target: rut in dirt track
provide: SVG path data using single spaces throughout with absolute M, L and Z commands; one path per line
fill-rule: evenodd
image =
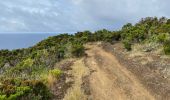
M 155 99 L 140 82 L 134 75 L 118 62 L 118 61 L 115 57 L 115 56 L 103 50 L 100 46 L 94 45 L 86 45 L 86 49 L 87 47 L 88 49 L 86 52 L 88 56 L 85 61 L 87 67 L 90 67 L 88 68 L 95 71 L 89 76 L 89 86 L 91 93 L 90 100 L 92 99 L 93 100 L 155 100 Z

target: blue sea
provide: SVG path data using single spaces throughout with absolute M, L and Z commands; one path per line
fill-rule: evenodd
M 50 36 L 54 36 L 58 34 L 44 34 L 46 33 L 42 34 L 27 34 L 29 33 L 23 34 L 10 33 L 12 34 L 7 33 L 9 34 L 0 34 L 0 50 L 3 49 L 8 49 L 10 50 L 17 49 L 30 47 L 34 45 L 44 39 L 48 38 Z

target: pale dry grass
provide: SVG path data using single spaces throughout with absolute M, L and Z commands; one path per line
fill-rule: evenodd
M 145 65 L 149 63 L 154 61 L 154 56 L 155 58 L 154 54 L 155 55 L 158 57 L 162 57 L 160 58 L 166 57 L 168 56 L 164 55 L 163 48 L 163 46 L 159 44 L 151 43 L 146 43 L 144 44 L 134 44 L 132 47 L 132 51 L 131 51 L 127 53 L 129 58 L 133 59 L 133 61 L 137 61 L 143 65 Z M 148 48 L 148 52 L 147 50 Z
M 144 49 L 145 49 L 152 44 L 135 44 L 134 43 L 133 48 L 131 52 L 129 52 L 129 56 L 131 59 L 141 61 L 139 63 L 143 64 L 141 65 L 146 65 L 148 63 L 153 61 L 153 60 L 152 56 L 147 55 L 152 52 L 153 54 L 153 51 L 149 52 L 145 52 Z M 158 49 L 154 50 L 154 52 L 158 51 L 156 50 Z
M 48 87 L 51 88 L 53 87 L 56 80 L 56 78 L 50 73 L 47 78 Z
M 131 58 L 135 57 L 140 56 L 140 57 L 145 55 L 144 51 L 143 53 L 142 50 L 143 46 L 139 44 L 134 44 L 134 46 L 132 46 L 132 51 L 128 53 L 130 53 L 129 56 Z
M 63 100 L 87 100 L 87 96 L 85 95 L 83 90 L 81 88 L 82 82 L 82 78 L 90 73 L 89 72 L 89 71 L 87 67 L 85 67 L 83 60 L 84 59 L 79 59 L 81 60 L 76 61 L 72 67 L 71 73 L 74 77 L 74 83 L 72 87 L 68 90 Z

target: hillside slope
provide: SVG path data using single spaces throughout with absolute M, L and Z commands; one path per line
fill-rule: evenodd
M 80 100 L 76 98 L 81 94 L 81 98 L 104 99 L 148 99 L 169 100 L 170 96 L 170 56 L 170 19 L 163 17 L 159 18 L 155 17 L 147 17 L 141 19 L 137 24 L 126 23 L 120 30 L 114 31 L 110 31 L 105 29 L 92 32 L 88 31 L 78 32 L 74 34 L 62 34 L 48 38 L 29 48 L 12 50 L 0 50 L 0 100 L 42 100 L 61 99 L 65 96 L 70 99 L 70 92 L 74 99 L 72 100 Z M 99 44 L 97 42 L 109 43 L 109 45 Z M 78 91 L 80 92 L 74 93 L 72 90 Z M 88 75 L 84 74 L 87 70 Z M 72 61 L 65 61 L 69 59 Z M 63 64 L 59 63 L 63 62 Z M 74 96 L 74 94 L 78 95 Z M 76 60 L 81 59 L 83 60 Z

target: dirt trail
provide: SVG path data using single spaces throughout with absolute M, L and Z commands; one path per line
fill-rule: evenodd
M 91 100 L 155 100 L 155 99 L 140 82 L 134 75 L 118 62 L 118 61 L 115 57 L 115 56 L 103 50 L 100 46 L 96 45 L 86 45 L 86 49 L 87 47 L 88 49 L 86 52 L 88 56 L 87 57 L 85 60 L 85 66 L 94 71 L 89 77 L 89 86 L 91 94 L 90 99 Z

